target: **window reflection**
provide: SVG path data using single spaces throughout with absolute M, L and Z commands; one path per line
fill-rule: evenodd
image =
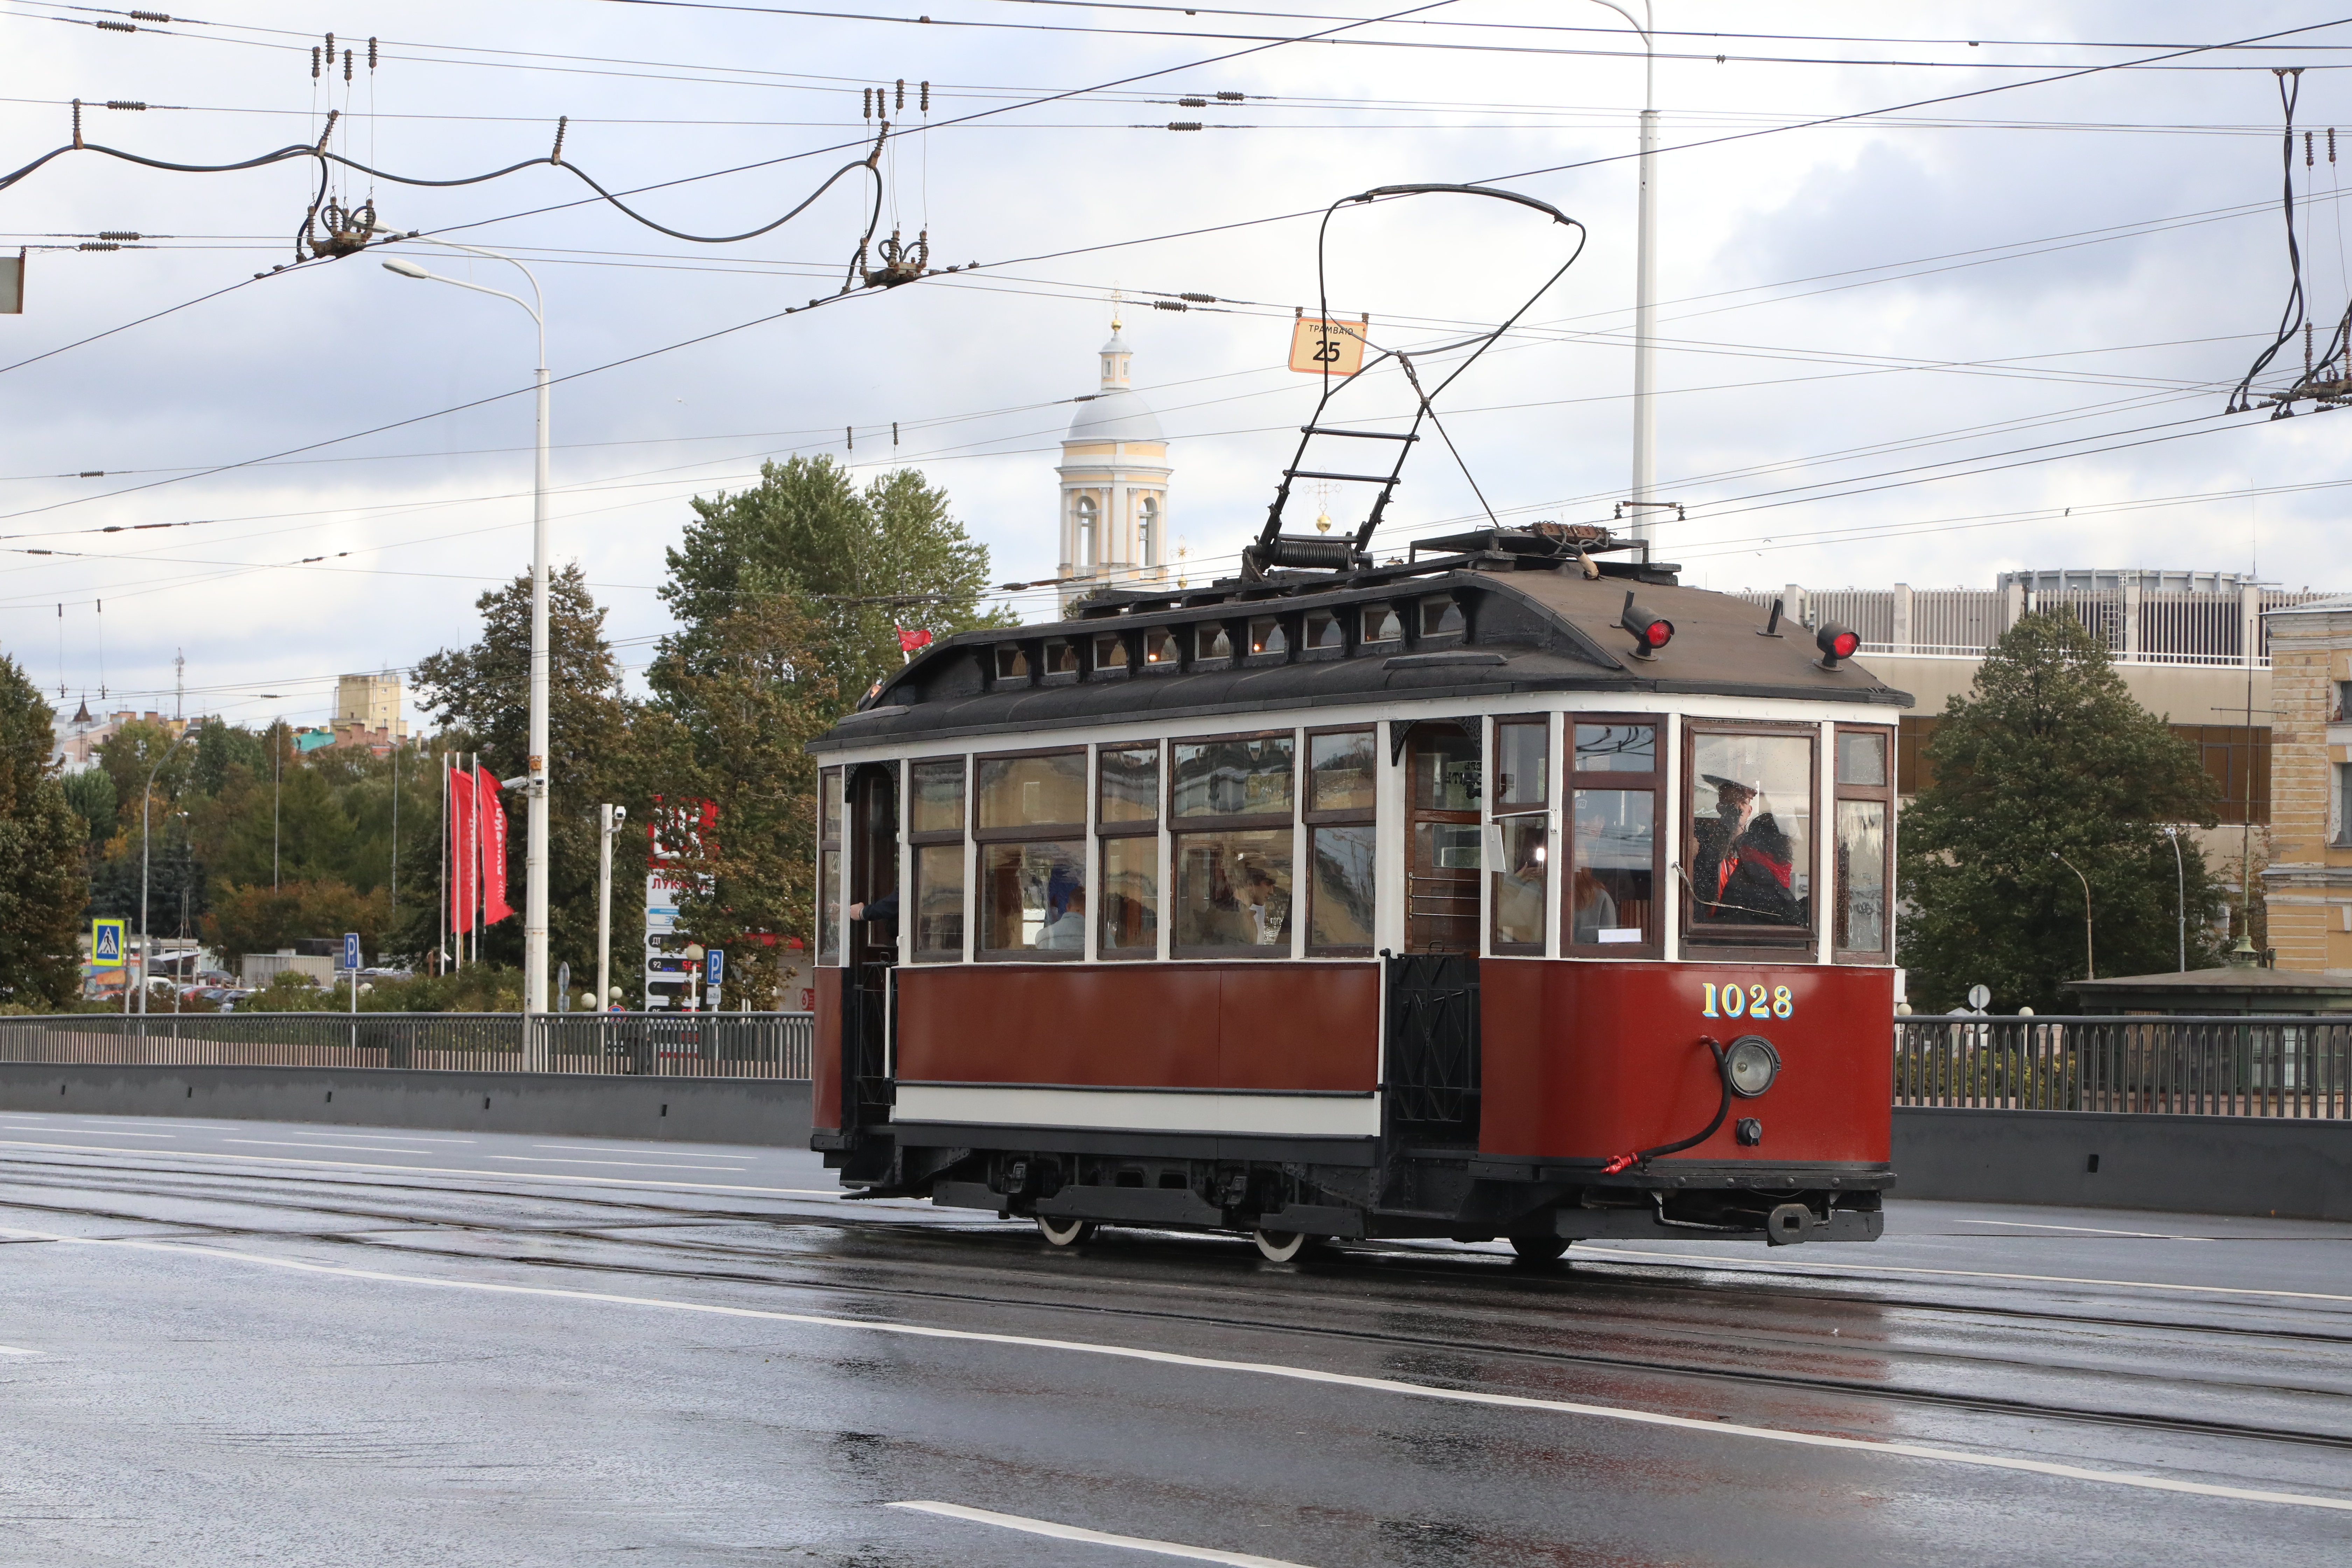
M 961 831 L 964 826 L 963 796 L 964 765 L 961 757 L 945 761 L 919 762 L 911 764 L 909 832 Z
M 1572 857 L 1568 899 L 1570 942 L 1581 944 L 1639 944 L 1655 941 L 1654 858 L 1654 795 L 1649 790 L 1574 790 L 1571 809 Z
M 1201 660 L 1222 659 L 1232 658 L 1232 646 L 1225 628 L 1221 624 L 1208 624 L 1196 628 L 1195 658 Z
M 1287 637 L 1278 619 L 1272 617 L 1261 617 L 1249 622 L 1249 650 L 1254 655 L 1270 655 L 1286 653 L 1288 646 Z
M 1422 637 L 1432 637 L 1463 632 L 1465 628 L 1463 614 L 1458 603 L 1450 595 L 1440 595 L 1423 599 L 1420 603 Z
M 1882 734 L 1842 731 L 1837 737 L 1837 784 L 1843 785 L 1866 786 L 1883 786 L 1886 784 L 1885 741 Z
M 1548 851 L 1546 817 L 1538 814 L 1500 819 L 1496 825 L 1500 851 L 1496 868 L 1493 910 L 1494 942 L 1499 946 L 1540 948 L 1545 941 L 1545 894 Z
M 1365 644 L 1380 644 L 1402 641 L 1402 635 L 1401 620 L 1391 605 L 1384 604 L 1364 605 L 1360 614 L 1360 641 Z
M 1276 956 L 1288 953 L 1292 870 L 1292 835 L 1286 829 L 1181 834 L 1175 840 L 1175 926 L 1172 933 L 1177 948 Z
M 1319 610 L 1307 613 L 1305 622 L 1303 647 L 1309 650 L 1339 649 L 1344 647 L 1344 631 L 1335 612 Z
M 1101 750 L 1097 762 L 1097 822 L 1106 825 L 1155 820 L 1158 815 L 1159 748 L 1157 743 L 1144 747 Z
M 1087 908 L 1083 846 L 1077 842 L 1045 842 L 982 845 L 982 950 L 994 953 L 1026 951 L 1076 954 L 1083 951 Z
M 1152 955 L 1157 951 L 1159 908 L 1157 871 L 1159 839 L 1150 836 L 1105 839 L 1102 846 L 1101 912 L 1098 945 L 1102 956 Z
M 979 805 L 977 826 L 982 829 L 1085 823 L 1086 767 L 1082 752 L 1047 755 L 982 760 L 979 764 Z
M 1373 731 L 1366 731 L 1313 735 L 1309 741 L 1309 811 L 1369 811 L 1375 808 L 1376 744 Z
M 1293 803 L 1294 743 L 1289 734 L 1276 736 L 1174 743 L 1172 812 L 1179 817 L 1290 813 Z
M 1811 921 L 1811 742 L 1805 737 L 1699 733 L 1694 737 L 1692 774 L 1688 797 L 1692 832 L 1692 918 L 1695 924 L 1767 926 L 1803 930 Z
M 1549 725 L 1544 721 L 1500 723 L 1496 729 L 1496 807 L 1544 805 L 1548 800 L 1548 749 Z
M 913 932 L 915 955 L 919 958 L 961 959 L 964 944 L 964 848 L 961 843 L 918 847 L 915 851 L 916 910 Z
M 1574 726 L 1574 754 L 1572 772 L 1655 772 L 1655 727 L 1648 724 L 1578 724 Z
M 1316 827 L 1311 836 L 1313 871 L 1311 912 L 1307 941 L 1311 952 L 1341 949 L 1370 950 L 1373 940 L 1375 829 L 1370 826 Z
M 1886 807 L 1884 802 L 1843 800 L 1837 802 L 1835 948 L 1883 953 L 1886 946 L 1887 906 L 1885 837 Z

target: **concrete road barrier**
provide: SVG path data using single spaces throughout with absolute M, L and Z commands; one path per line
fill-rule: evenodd
M 2352 1121 L 1961 1109 L 1897 1108 L 1894 1113 L 1893 1159 L 1898 1175 L 1897 1196 L 1994 1203 L 2097 1206 L 2352 1221 Z
M 0 1110 L 42 1113 L 261 1120 L 363 1126 L 805 1147 L 810 1126 L 808 1081 L 790 1079 L 316 1068 L 72 1065 L 0 1063 Z

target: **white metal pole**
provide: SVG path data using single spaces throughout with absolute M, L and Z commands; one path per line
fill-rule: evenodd
M 541 361 L 537 373 L 537 442 L 534 494 L 534 527 L 529 731 L 524 1010 L 527 1014 L 548 1010 L 549 950 L 549 782 L 548 772 L 550 684 L 548 525 L 547 504 L 550 473 L 549 377 L 541 323 Z
M 599 955 L 595 993 L 596 1011 L 601 1014 L 607 1010 L 610 992 L 611 891 L 614 807 L 608 804 L 599 806 L 598 941 Z
M 1647 541 L 1654 536 L 1651 520 L 1655 512 L 1654 424 L 1656 331 L 1656 221 L 1658 118 L 1654 102 L 1655 58 L 1651 0 L 1643 0 L 1641 18 L 1615 0 L 1595 0 L 1625 17 L 1640 34 L 1645 47 L 1644 104 L 1639 123 L 1634 387 L 1632 471 L 1629 510 L 1632 538 Z

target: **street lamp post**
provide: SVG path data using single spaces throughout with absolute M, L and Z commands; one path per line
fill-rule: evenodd
M 536 434 L 528 749 L 526 777 L 527 823 L 523 1009 L 527 1015 L 548 1011 L 549 908 L 548 878 L 549 837 L 548 715 L 550 675 L 547 498 L 550 470 L 549 374 L 546 352 L 543 298 L 534 275 L 520 262 L 495 252 L 420 236 L 407 237 L 516 266 L 531 284 L 534 303 L 511 293 L 434 273 L 405 258 L 384 261 L 385 268 L 405 278 L 438 281 L 505 299 L 527 310 L 538 329 L 539 362 L 536 375 Z
M 1633 435 L 1630 508 L 1633 537 L 1643 541 L 1652 537 L 1650 518 L 1659 505 L 1655 498 L 1654 448 L 1656 221 L 1658 117 L 1654 105 L 1654 49 L 1652 0 L 1643 0 L 1640 18 L 1616 0 L 1594 0 L 1624 16 L 1639 34 L 1645 47 L 1644 106 L 1639 121 L 1639 136 Z
M 625 808 L 606 803 L 599 807 L 598 942 L 598 975 L 595 992 L 599 1012 L 605 1010 L 611 987 L 611 889 L 614 836 L 621 830 L 625 815 Z
M 2176 859 L 2178 950 L 2178 972 L 2186 973 L 2185 949 L 2185 872 L 2179 840 L 2178 826 L 2168 826 L 2164 830 L 2171 845 Z
M 2084 895 L 2084 912 L 2086 955 L 2086 967 L 2085 979 L 2095 979 L 2093 941 L 2093 928 L 2091 893 L 2086 878 L 2074 863 L 2057 851 L 2052 850 L 2052 856 L 2075 873 L 2082 883 Z
M 152 939 L 149 930 L 150 824 L 154 784 L 163 764 L 199 726 L 191 722 L 173 739 L 151 769 L 142 804 L 142 883 L 140 914 L 139 1013 L 142 1020 L 149 1010 L 148 992 L 152 968 Z

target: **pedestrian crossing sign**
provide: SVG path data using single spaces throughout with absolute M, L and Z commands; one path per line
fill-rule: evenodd
M 91 961 L 96 967 L 122 967 L 125 963 L 127 921 L 121 919 L 99 919 L 92 921 Z

